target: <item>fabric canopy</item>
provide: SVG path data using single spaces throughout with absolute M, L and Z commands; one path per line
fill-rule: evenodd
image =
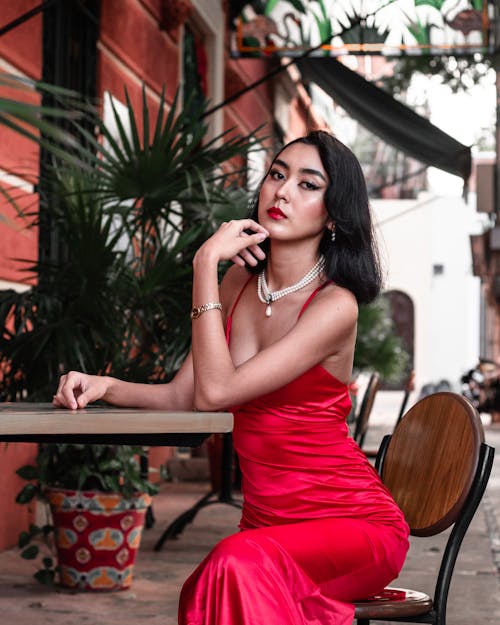
M 471 172 L 471 150 L 432 124 L 426 119 L 356 73 L 334 58 L 310 57 L 297 60 L 297 65 L 304 80 L 314 82 L 328 94 L 355 119 L 373 133 L 418 161 L 461 177 L 466 185 Z

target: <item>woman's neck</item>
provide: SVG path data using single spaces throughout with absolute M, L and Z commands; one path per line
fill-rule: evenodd
M 282 289 L 295 283 L 305 276 L 318 261 L 319 257 L 319 250 L 301 250 L 294 246 L 273 245 L 271 241 L 271 245 L 268 253 L 265 273 L 268 285 L 274 291 Z

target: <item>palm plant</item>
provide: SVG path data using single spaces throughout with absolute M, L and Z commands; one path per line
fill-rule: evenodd
M 246 152 L 251 149 L 256 138 L 255 132 L 245 137 L 227 133 L 203 144 L 207 129 L 202 119 L 203 109 L 194 117 L 190 105 L 177 113 L 177 96 L 169 110 L 163 92 L 155 122 L 150 124 L 150 113 L 144 90 L 141 113 L 136 113 L 126 93 L 128 133 L 116 107 L 112 107 L 112 120 L 119 132 L 116 136 L 90 106 L 77 109 L 79 119 L 66 118 L 73 132 L 64 145 L 52 134 L 56 148 L 46 169 L 48 194 L 40 200 L 62 244 L 63 253 L 57 261 L 41 260 L 26 266 L 27 274 L 40 276 L 37 284 L 22 294 L 9 290 L 0 292 L 0 366 L 3 371 L 3 399 L 45 400 L 51 397 L 61 372 L 76 368 L 91 372 L 108 373 L 140 381 L 160 381 L 170 378 L 188 351 L 190 336 L 191 258 L 202 240 L 210 234 L 220 221 L 246 213 L 247 198 L 241 183 Z M 26 213 L 37 226 L 41 211 Z M 87 129 L 96 126 L 96 136 Z

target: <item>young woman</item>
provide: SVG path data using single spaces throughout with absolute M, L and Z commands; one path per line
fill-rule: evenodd
M 179 625 L 260 625 L 267 623 L 286 625 L 351 625 L 353 613 L 352 601 L 377 593 L 399 573 L 408 548 L 408 529 L 402 514 L 364 455 L 348 435 L 346 421 L 351 405 L 347 386 L 352 372 L 358 304 L 372 300 L 381 288 L 365 182 L 359 163 L 351 151 L 327 132 L 315 131 L 286 145 L 276 156 L 261 185 L 251 219 L 227 222 L 201 246 L 194 258 L 192 351 L 174 380 L 168 385 L 148 386 L 72 372 L 62 378 L 53 403 L 75 409 L 99 398 L 117 405 L 207 410 L 229 409 L 234 415 L 234 443 L 241 469 L 244 503 L 239 532 L 221 541 L 190 576 L 182 589 L 179 606 Z M 234 264 L 218 285 L 218 263 L 231 259 Z

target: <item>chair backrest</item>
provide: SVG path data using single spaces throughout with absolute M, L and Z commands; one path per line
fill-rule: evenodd
M 361 403 L 357 418 L 356 419 L 353 437 L 360 447 L 362 447 L 368 427 L 369 418 L 372 410 L 376 394 L 379 386 L 380 378 L 378 373 L 374 372 L 371 375 Z
M 383 481 L 404 513 L 412 534 L 416 536 L 432 536 L 454 525 L 447 539 L 437 578 L 433 602 L 436 619 L 428 622 L 445 623 L 447 597 L 452 575 L 462 541 L 483 496 L 492 468 L 495 450 L 484 442 L 484 433 L 479 414 L 469 401 L 460 395 L 449 392 L 438 392 L 421 399 L 407 412 L 392 435 L 384 436 L 376 462 Z
M 462 396 L 448 392 L 440 392 L 428 396 L 419 401 L 408 411 L 395 430 L 385 451 L 381 471 L 383 481 L 404 513 L 413 535 L 428 536 L 441 532 L 455 522 L 463 506 L 471 487 L 478 464 L 481 445 L 484 441 L 484 433 L 479 415 L 473 406 Z

